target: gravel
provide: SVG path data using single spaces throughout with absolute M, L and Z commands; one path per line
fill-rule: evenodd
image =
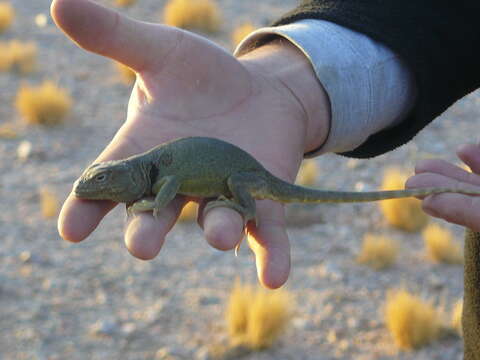
M 10 73 L 0 73 L 0 123 L 20 120 L 12 104 L 19 85 L 24 81 L 37 83 L 43 79 L 53 79 L 70 90 L 75 102 L 73 113 L 65 124 L 55 128 L 23 127 L 17 140 L 0 140 L 0 239 L 0 359 L 208 359 L 208 346 L 226 341 L 224 305 L 235 278 L 256 282 L 253 255 L 243 246 L 237 258 L 232 252 L 223 253 L 206 246 L 201 231 L 193 224 L 179 224 L 173 229 L 161 254 L 154 261 L 144 262 L 129 255 L 121 239 L 125 213 L 120 208 L 113 211 L 89 239 L 79 244 L 63 242 L 56 231 L 56 219 L 42 218 L 37 193 L 42 186 L 54 188 L 60 198 L 66 197 L 73 182 L 113 135 L 125 117 L 129 90 L 118 79 L 108 60 L 84 52 L 64 37 L 49 18 L 46 27 L 38 28 L 33 20 L 38 13 L 48 14 L 49 0 L 11 0 L 17 12 L 15 24 L 0 39 L 34 40 L 39 46 L 39 72 L 22 78 Z M 245 359 L 276 359 L 315 360 L 348 359 L 366 360 L 379 359 L 453 360 L 462 358 L 462 344 L 460 338 L 448 337 L 414 352 L 397 352 L 384 325 L 382 310 L 387 289 L 404 285 L 449 310 L 462 295 L 462 267 L 432 264 L 425 257 L 420 236 L 391 229 L 385 223 L 376 204 L 324 205 L 307 208 L 309 218 L 320 220 L 301 222 L 289 230 L 292 246 L 292 273 L 286 287 L 296 295 L 297 305 L 294 320 L 286 335 L 271 349 L 245 356 Z M 354 160 L 330 154 L 318 159 L 322 188 L 370 190 L 379 186 L 381 171 L 394 163 L 411 170 L 418 159 L 436 156 L 455 161 L 454 150 L 461 144 L 479 139 L 464 138 L 466 133 L 477 133 L 480 96 L 474 93 L 460 101 L 406 146 L 372 160 Z M 275 0 L 251 1 L 220 0 L 219 4 L 226 20 L 221 33 L 212 39 L 230 50 L 229 34 L 234 27 L 248 20 L 260 27 L 292 7 L 295 2 Z M 365 232 L 386 233 L 399 240 L 403 251 L 394 268 L 379 273 L 358 265 L 354 259 Z M 165 1 L 143 0 L 124 12 L 147 21 L 158 21 Z M 452 225 L 447 225 L 461 242 L 462 228 Z M 294 219 L 299 208 L 292 205 L 289 211 Z

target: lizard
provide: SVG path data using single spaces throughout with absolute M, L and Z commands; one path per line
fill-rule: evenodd
M 235 145 L 218 139 L 206 137 L 185 137 L 161 144 L 143 153 L 124 159 L 96 163 L 87 168 L 74 185 L 74 195 L 80 199 L 101 200 L 110 200 L 128 204 L 129 213 L 152 211 L 154 216 L 158 217 L 162 209 L 177 195 L 214 199 L 206 206 L 205 211 L 221 206 L 231 208 L 242 215 L 246 223 L 251 220 L 257 222 L 255 206 L 255 200 L 268 199 L 284 203 L 337 203 L 368 202 L 388 199 L 427 195 L 447 192 L 480 195 L 480 190 L 469 189 L 436 187 L 385 191 L 355 192 L 334 191 L 314 189 L 291 184 L 275 176 L 268 171 L 251 155 Z
M 255 207 L 255 199 L 269 199 L 285 203 L 330 203 L 365 202 L 397 198 L 424 196 L 447 192 L 480 195 L 480 190 L 456 188 L 435 187 L 384 191 L 358 192 L 331 191 L 308 188 L 288 183 L 268 172 L 253 156 L 236 146 L 218 139 L 203 137 L 185 137 L 158 145 L 146 152 L 124 159 L 96 163 L 88 167 L 74 185 L 73 193 L 80 199 L 105 200 L 127 203 L 129 213 L 152 211 L 154 216 L 158 217 L 162 209 L 177 195 L 183 195 L 204 198 L 213 198 L 205 208 L 205 212 L 219 206 L 231 208 L 242 215 L 246 224 L 250 220 L 257 222 Z M 480 360 L 480 258 L 480 233 L 467 229 L 465 239 L 465 290 L 463 320 L 465 351 L 465 360 Z

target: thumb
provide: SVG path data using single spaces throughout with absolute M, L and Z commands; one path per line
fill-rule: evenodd
M 158 24 L 154 24 L 138 21 L 88 0 L 53 0 L 51 7 L 51 14 L 55 22 L 60 29 L 83 49 L 114 59 L 130 67 L 137 72 L 144 71 L 161 62 L 165 55 L 180 42 L 183 32 L 178 29 Z

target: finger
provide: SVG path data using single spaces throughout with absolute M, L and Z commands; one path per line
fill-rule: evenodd
M 110 201 L 94 201 L 78 199 L 72 192 L 67 198 L 63 205 L 59 215 L 58 224 L 58 232 L 63 239 L 73 242 L 78 242 L 83 240 L 93 232 L 103 218 L 116 204 Z M 127 137 L 125 134 L 133 131 L 131 123 L 125 123 L 111 142 L 97 158 L 95 162 L 124 158 L 136 153 L 143 151 L 132 139 Z
M 444 160 L 440 159 L 428 159 L 426 160 L 422 160 L 417 163 L 415 167 L 415 174 L 426 173 L 436 173 L 444 175 L 453 177 L 459 179 L 459 180 L 463 178 L 467 172 L 462 168 Z
M 445 193 L 427 197 L 422 204 L 424 211 L 430 215 L 446 220 L 446 221 L 467 227 L 475 231 L 480 231 L 480 197 L 476 197 L 458 194 Z
M 460 159 L 466 163 L 475 174 L 480 174 L 480 145 L 474 144 L 468 144 L 463 146 L 459 149 L 457 153 Z
M 210 245 L 219 250 L 230 250 L 237 246 L 242 240 L 244 236 L 244 227 L 243 220 L 240 214 L 233 209 L 225 208 L 214 208 L 205 214 L 203 212 L 206 202 L 202 202 L 199 209 L 199 215 L 200 213 L 199 222 L 204 231 L 206 239 Z
M 111 9 L 106 8 L 89 0 L 53 0 L 51 8 L 51 14 L 56 24 L 75 42 L 81 47 L 87 50 L 116 60 L 130 67 L 138 72 L 152 67 L 162 61 L 163 57 L 176 47 L 183 32 L 177 29 L 165 26 L 151 24 L 134 20 Z
M 464 177 L 463 179 L 458 179 L 448 176 L 441 175 L 437 173 L 420 173 L 408 179 L 405 185 L 407 189 L 416 188 L 439 187 L 454 189 L 460 189 L 464 192 L 471 191 L 472 196 L 476 196 L 480 190 L 480 177 L 474 174 L 477 178 L 476 180 L 471 176 Z M 428 195 L 433 197 L 442 195 L 440 194 L 436 194 L 434 195 Z M 427 197 L 421 196 L 422 199 Z
M 248 242 L 250 247 L 255 254 L 257 273 L 260 283 L 265 287 L 274 289 L 283 285 L 288 278 L 290 267 L 290 247 L 288 238 L 285 227 L 285 220 L 284 207 L 280 204 L 267 200 L 258 202 L 259 227 L 249 225 L 248 230 Z
M 431 174 L 432 178 L 436 174 L 443 177 L 441 177 L 435 181 L 439 186 L 443 186 L 439 179 L 447 180 L 444 178 L 450 178 L 458 181 L 449 183 L 458 185 L 458 182 L 462 182 L 468 184 L 476 185 L 480 185 L 480 177 L 477 175 L 465 170 L 458 166 L 452 164 L 444 160 L 436 159 L 431 159 L 429 160 L 424 160 L 419 162 L 415 168 L 416 176 L 422 174 Z M 432 184 L 428 184 L 428 186 L 435 186 Z
M 83 240 L 94 231 L 105 214 L 115 207 L 115 203 L 108 201 L 95 201 L 83 200 L 76 198 L 74 194 L 70 193 L 63 205 L 58 218 L 57 227 L 59 235 L 65 240 L 72 242 L 79 242 Z
M 160 216 L 156 220 L 149 211 L 149 213 L 138 213 L 129 218 L 125 232 L 125 243 L 128 250 L 132 255 L 140 259 L 145 260 L 153 259 L 159 252 L 165 240 L 165 237 L 174 225 L 180 213 L 182 208 L 187 202 L 183 199 L 175 199 L 166 208 L 162 209 Z

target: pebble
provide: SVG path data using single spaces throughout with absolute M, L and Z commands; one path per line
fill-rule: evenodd
M 23 162 L 27 160 L 31 156 L 32 152 L 32 143 L 28 141 L 24 140 L 25 141 L 21 141 L 17 148 L 17 158 L 21 161 Z
M 112 336 L 116 333 L 118 332 L 119 328 L 117 322 L 113 320 L 100 320 L 90 326 L 90 333 L 95 336 Z

